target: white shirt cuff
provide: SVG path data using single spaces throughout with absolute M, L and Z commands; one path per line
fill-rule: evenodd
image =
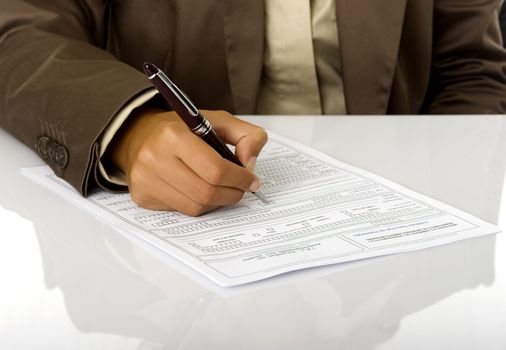
M 119 111 L 105 130 L 99 144 L 99 158 L 98 167 L 100 174 L 106 180 L 114 184 L 127 186 L 125 174 L 124 174 L 116 169 L 105 169 L 101 160 L 102 157 L 105 153 L 108 146 L 119 129 L 132 112 L 135 109 L 143 105 L 153 98 L 158 93 L 156 89 L 154 89 L 145 92 L 137 97 Z

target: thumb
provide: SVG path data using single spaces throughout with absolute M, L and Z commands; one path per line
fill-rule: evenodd
M 244 166 L 253 171 L 256 164 L 256 159 L 264 146 L 268 140 L 268 136 L 264 129 L 258 126 L 242 120 L 224 111 L 202 111 L 202 114 L 208 118 L 217 133 L 226 143 L 234 145 L 236 155 Z

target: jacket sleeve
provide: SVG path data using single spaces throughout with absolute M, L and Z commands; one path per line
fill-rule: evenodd
M 0 0 L 0 126 L 7 130 L 28 146 L 38 152 L 59 176 L 71 183 L 80 193 L 86 195 L 91 186 L 97 183 L 98 140 L 109 122 L 124 105 L 151 87 L 149 82 L 142 73 L 118 60 L 106 51 L 108 30 L 106 0 Z
M 505 113 L 506 107 L 506 52 L 502 46 L 502 40 L 498 20 L 498 12 L 500 0 L 475 0 L 471 1 L 453 0 L 434 0 L 433 69 L 430 87 L 426 104 L 426 112 L 432 114 L 476 114 Z

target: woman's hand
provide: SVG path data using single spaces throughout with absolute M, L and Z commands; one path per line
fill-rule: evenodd
M 221 206 L 229 205 L 239 201 L 246 192 L 256 192 L 260 187 L 259 179 L 252 172 L 256 163 L 256 158 L 267 141 L 267 133 L 261 128 L 241 120 L 224 111 L 201 111 L 212 124 L 216 133 L 227 143 L 235 145 L 237 158 L 247 167 L 241 167 L 223 158 L 200 138 L 192 133 L 176 113 L 152 108 L 144 108 L 137 111 L 114 139 L 110 149 L 110 157 L 115 166 L 126 174 L 128 185 L 133 201 L 142 207 L 155 210 L 175 210 L 193 216 L 197 216 Z

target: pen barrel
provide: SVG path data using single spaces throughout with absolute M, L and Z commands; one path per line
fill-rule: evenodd
M 163 72 L 150 63 L 145 63 L 143 67 L 151 82 L 158 90 L 163 97 L 170 106 L 179 116 L 191 130 L 195 134 L 201 138 L 224 158 L 240 166 L 243 166 L 234 154 L 213 130 L 211 125 L 207 119 L 201 114 L 189 99 Z
M 240 166 L 243 166 L 234 154 L 212 129 L 205 135 L 201 136 L 204 141 L 214 149 L 224 158 Z
M 179 116 L 185 123 L 192 130 L 196 128 L 203 123 L 205 119 L 200 113 L 196 116 L 190 115 L 188 111 L 184 105 L 178 99 L 172 92 L 166 84 L 160 79 L 157 77 L 151 80 L 152 84 L 155 86 L 169 105 Z

